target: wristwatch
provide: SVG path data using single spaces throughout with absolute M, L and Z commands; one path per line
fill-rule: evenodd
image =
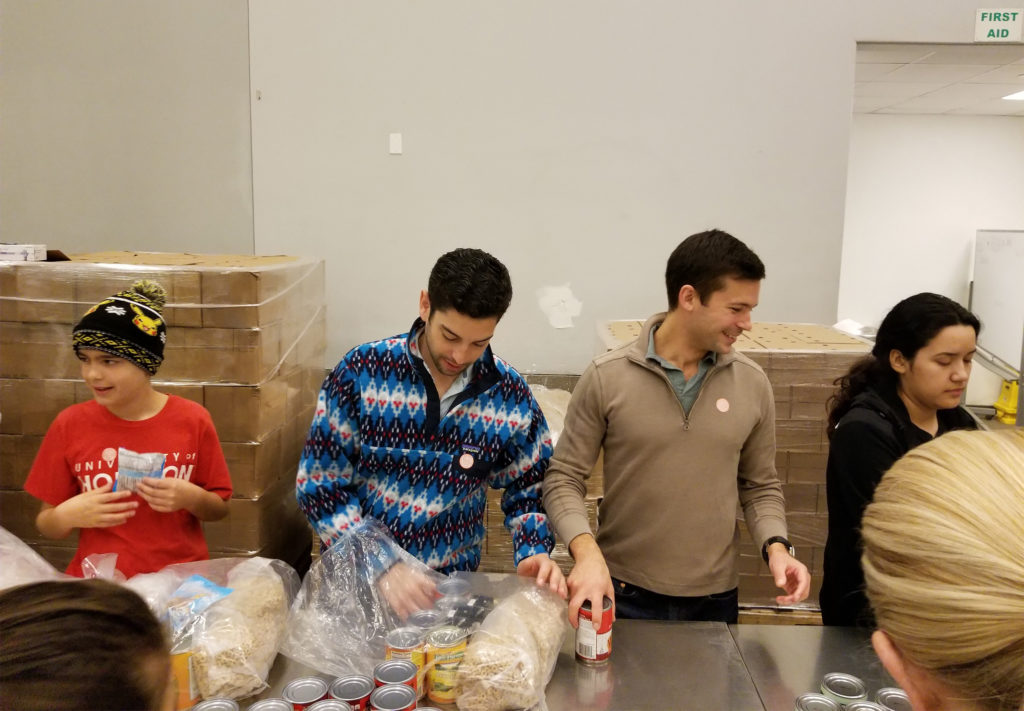
M 769 559 L 768 552 L 768 547 L 775 543 L 781 543 L 786 546 L 790 555 L 795 557 L 795 549 L 789 540 L 781 536 L 773 536 L 766 540 L 763 545 L 761 550 L 762 558 L 767 565 Z

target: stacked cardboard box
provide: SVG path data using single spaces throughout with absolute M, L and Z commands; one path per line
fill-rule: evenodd
M 847 372 L 852 363 L 869 352 L 870 344 L 829 327 L 811 324 L 785 324 L 757 323 L 734 346 L 763 368 L 772 384 L 776 403 L 776 465 L 786 499 L 789 533 L 801 559 L 812 573 L 812 604 L 820 586 L 824 547 L 827 534 L 827 508 L 825 492 L 825 473 L 828 451 L 826 428 L 826 404 L 834 389 L 834 381 Z M 738 509 L 741 526 L 741 546 L 739 562 L 741 604 L 772 604 L 777 592 L 756 544 L 751 540 Z M 511 541 L 503 527 L 498 495 L 495 491 L 488 498 L 487 538 L 482 566 L 489 570 L 508 571 L 511 565 Z M 598 343 L 601 350 L 615 348 L 639 337 L 642 321 L 608 321 L 598 326 Z M 603 490 L 600 459 L 588 481 L 586 503 L 593 529 L 597 529 L 596 512 Z M 548 382 L 558 378 L 559 386 L 572 389 L 571 376 L 530 376 L 531 382 Z M 554 556 L 567 571 L 571 565 L 563 543 L 558 543 Z
M 63 566 L 72 558 L 76 540 L 52 541 L 40 538 L 33 523 L 39 503 L 21 489 L 47 427 L 61 409 L 91 396 L 80 380 L 78 363 L 70 346 L 71 326 L 91 305 L 145 277 L 161 283 L 168 292 L 164 314 L 169 328 L 164 362 L 153 381 L 156 389 L 194 400 L 210 410 L 232 477 L 234 496 L 228 518 L 204 526 L 212 556 L 261 555 L 299 562 L 308 551 L 309 529 L 294 500 L 294 473 L 322 379 L 325 342 L 324 270 L 322 261 L 303 258 L 112 252 L 72 256 L 69 262 L 0 264 L 0 506 L 2 525 L 32 544 L 55 565 Z

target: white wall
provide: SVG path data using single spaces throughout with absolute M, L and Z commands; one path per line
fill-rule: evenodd
M 852 130 L 838 310 L 839 317 L 876 325 L 895 302 L 918 291 L 934 291 L 967 304 L 973 242 L 977 229 L 1024 229 L 1024 117 L 999 117 L 870 115 L 855 115 Z
M 496 350 L 524 371 L 580 372 L 594 353 L 596 320 L 643 317 L 664 307 L 663 272 L 668 253 L 686 235 L 715 225 L 732 232 L 758 250 L 769 270 L 758 315 L 762 320 L 831 321 L 835 313 L 850 114 L 854 46 L 844 5 L 804 1 L 767 5 L 733 1 L 714 3 L 525 0 L 418 2 L 414 0 L 278 2 L 251 0 L 255 223 L 257 252 L 298 251 L 328 258 L 330 322 L 328 360 L 361 341 L 402 331 L 410 324 L 430 266 L 441 252 L 459 245 L 491 250 L 510 267 L 517 296 L 495 339 Z M 568 284 L 584 308 L 572 329 L 553 329 L 536 302 L 538 288 Z M 387 155 L 387 134 L 403 133 L 405 154 Z
M 43 243 L 70 253 L 114 249 L 253 253 L 247 0 L 3 0 L 0 8 L 0 240 Z

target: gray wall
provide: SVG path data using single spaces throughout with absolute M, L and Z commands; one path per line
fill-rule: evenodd
M 109 249 L 253 253 L 247 3 L 243 0 L 75 0 L 3 0 L 0 9 L 0 240 L 41 243 L 73 253 Z
M 831 322 L 835 315 L 855 46 L 844 5 L 805 1 L 780 4 L 597 1 L 431 2 L 251 2 L 251 11 L 255 212 L 257 251 L 285 248 L 328 257 L 331 317 L 328 351 L 335 357 L 355 343 L 401 331 L 409 325 L 430 266 L 438 254 L 457 245 L 480 246 L 497 254 L 510 267 L 517 296 L 495 339 L 496 350 L 525 372 L 580 372 L 594 352 L 598 320 L 642 317 L 665 307 L 662 280 L 665 258 L 683 236 L 715 225 L 731 231 L 758 251 L 769 268 L 758 319 Z M 553 328 L 538 303 L 537 289 L 567 285 L 583 309 L 571 328 Z M 387 138 L 392 131 L 404 134 L 404 155 L 388 155 Z
M 831 322 L 836 314 L 856 40 L 971 42 L 975 4 L 959 0 L 861 0 L 782 3 L 576 0 L 300 1 L 260 0 L 2 0 L 0 7 L 0 240 L 44 241 L 67 250 L 142 249 L 311 254 L 328 259 L 329 362 L 354 343 L 406 329 L 430 265 L 440 251 L 462 244 L 494 250 L 511 268 L 518 295 L 496 338 L 496 349 L 524 371 L 579 372 L 595 349 L 595 321 L 643 316 L 663 306 L 661 275 L 666 254 L 686 233 L 720 225 L 751 243 L 769 268 L 758 319 Z M 537 301 L 537 289 L 566 286 L 583 305 L 571 328 L 553 328 Z M 387 155 L 387 134 L 403 133 L 405 154 Z

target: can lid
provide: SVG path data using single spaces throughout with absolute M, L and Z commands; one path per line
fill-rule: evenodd
M 249 706 L 247 711 L 292 711 L 294 706 L 283 698 L 270 698 L 258 701 Z
M 407 619 L 409 624 L 419 629 L 435 626 L 440 620 L 443 614 L 439 611 L 434 609 L 427 609 L 425 610 L 418 610 L 411 613 Z
M 304 677 L 292 681 L 285 686 L 282 692 L 282 696 L 285 700 L 301 704 L 308 704 L 320 700 L 327 694 L 328 688 L 327 682 L 323 679 L 319 677 Z
M 404 659 L 392 659 L 377 664 L 374 669 L 374 676 L 383 683 L 403 683 L 413 678 L 417 675 L 418 669 L 417 665 L 410 660 Z
M 350 675 L 337 678 L 330 686 L 330 695 L 335 698 L 347 701 L 359 700 L 369 695 L 375 687 L 374 681 L 370 677 L 359 675 Z
M 416 691 L 407 685 L 401 684 L 387 684 L 377 687 L 371 694 L 370 699 L 370 703 L 374 708 L 389 709 L 404 709 L 411 703 L 415 703 L 416 699 Z
M 468 580 L 461 578 L 448 578 L 437 585 L 438 592 L 445 596 L 463 596 L 468 594 L 471 586 Z
M 452 646 L 457 644 L 468 636 L 468 632 L 464 629 L 455 626 L 449 625 L 434 630 L 427 635 L 427 642 L 433 646 L 439 647 Z
M 843 699 L 859 700 L 866 697 L 866 688 L 864 682 L 859 678 L 849 674 L 838 672 L 824 674 L 821 683 L 821 690 L 823 694 L 830 695 Z
M 835 702 L 828 698 L 819 694 L 810 693 L 806 693 L 797 697 L 795 701 L 795 711 L 839 711 L 839 705 Z
M 846 705 L 846 711 L 885 711 L 884 707 L 874 702 L 868 701 L 855 701 Z
M 338 699 L 324 699 L 306 707 L 306 711 L 352 711 L 352 707 L 345 701 Z
M 234 700 L 226 698 L 212 698 L 201 701 L 192 707 L 192 711 L 239 711 L 239 706 Z
M 612 600 L 607 597 L 603 597 L 603 611 L 609 611 L 612 607 Z M 581 606 L 581 610 L 591 611 L 592 607 L 590 600 L 586 600 Z
M 904 690 L 896 687 L 886 687 L 878 690 L 875 697 L 875 701 L 881 706 L 889 711 L 913 711 L 909 699 L 909 698 Z
M 421 628 L 413 626 L 407 626 L 394 629 L 387 634 L 385 638 L 387 645 L 402 649 L 407 649 L 416 647 L 423 643 L 425 636 Z

